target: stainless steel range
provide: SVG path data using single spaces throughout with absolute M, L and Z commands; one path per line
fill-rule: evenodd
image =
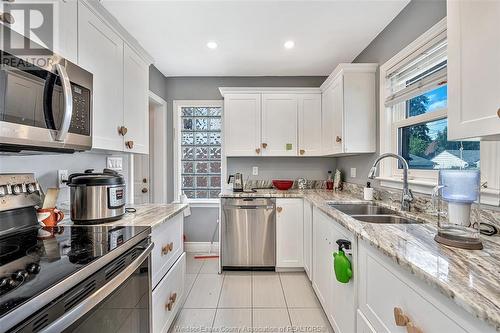
M 150 227 L 65 226 L 42 227 L 37 223 L 36 206 L 40 201 L 39 188 L 32 174 L 0 175 L 0 331 L 5 332 L 115 332 L 121 330 L 120 324 L 130 332 L 150 332 L 151 298 L 150 253 L 153 246 L 149 239 Z

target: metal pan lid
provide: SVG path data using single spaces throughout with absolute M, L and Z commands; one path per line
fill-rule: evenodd
M 125 180 L 122 175 L 113 170 L 108 169 L 104 169 L 102 173 L 94 173 L 92 169 L 88 169 L 83 173 L 79 173 L 71 174 L 68 178 L 67 186 L 75 186 L 84 185 L 89 186 L 112 185 L 125 185 Z

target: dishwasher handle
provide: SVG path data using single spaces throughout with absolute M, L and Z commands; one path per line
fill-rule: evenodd
M 241 209 L 246 210 L 269 209 L 275 209 L 275 206 L 273 205 L 225 205 L 224 204 L 223 209 Z

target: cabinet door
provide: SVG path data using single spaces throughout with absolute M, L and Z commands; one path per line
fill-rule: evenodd
M 322 147 L 322 128 L 321 95 L 319 94 L 298 95 L 298 123 L 299 129 L 298 133 L 299 147 L 298 145 L 299 152 L 299 156 L 320 156 L 322 153 L 321 149 Z
M 298 104 L 297 95 L 293 94 L 262 94 L 262 155 L 267 156 L 297 156 L 297 128 Z
M 342 153 L 343 151 L 342 139 L 343 119 L 343 76 L 339 75 L 323 93 L 322 102 L 322 124 L 323 128 L 322 133 L 322 138 L 323 154 L 328 155 Z
M 447 21 L 448 47 L 448 140 L 455 140 L 476 137 L 481 137 L 485 139 L 500 140 L 500 77 L 500 43 L 498 43 L 498 22 L 500 18 L 500 1 L 447 1 L 448 10 Z
M 127 129 L 127 133 L 124 137 L 125 142 L 132 142 L 132 146 L 125 145 L 124 150 L 128 152 L 148 154 L 149 150 L 149 113 L 148 109 L 149 71 L 148 65 L 126 44 L 124 44 L 124 68 L 123 72 L 124 78 L 124 125 Z
M 304 227 L 303 241 L 304 255 L 304 268 L 309 279 L 312 280 L 312 245 L 313 240 L 312 211 L 312 207 L 311 203 L 304 199 L 303 211 Z
M 332 255 L 331 251 L 332 247 L 331 240 L 331 229 L 328 227 L 330 222 L 328 217 L 316 208 L 313 208 L 313 257 L 312 267 L 313 271 L 312 282 L 313 288 L 326 314 L 328 308 L 331 292 L 332 269 L 331 261 Z
M 261 153 L 260 143 L 261 137 L 261 94 L 227 94 L 224 98 L 224 146 L 226 156 L 259 156 Z
M 278 198 L 276 201 L 277 212 L 276 223 L 276 233 L 277 231 L 276 247 L 277 267 L 303 267 L 303 203 L 301 199 L 284 199 Z
M 123 151 L 123 137 L 118 133 L 118 128 L 123 125 L 123 41 L 113 30 L 97 17 L 82 2 L 78 2 L 78 64 L 93 74 L 93 148 Z

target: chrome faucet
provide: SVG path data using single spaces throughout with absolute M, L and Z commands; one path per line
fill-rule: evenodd
M 412 192 L 409 188 L 408 183 L 408 169 L 409 169 L 407 161 L 401 156 L 396 154 L 390 153 L 386 153 L 379 156 L 375 161 L 369 172 L 368 177 L 370 179 L 374 179 L 377 169 L 377 167 L 380 161 L 385 158 L 392 157 L 398 159 L 402 163 L 403 167 L 403 186 L 401 202 L 401 211 L 410 211 L 410 204 L 414 199 Z

